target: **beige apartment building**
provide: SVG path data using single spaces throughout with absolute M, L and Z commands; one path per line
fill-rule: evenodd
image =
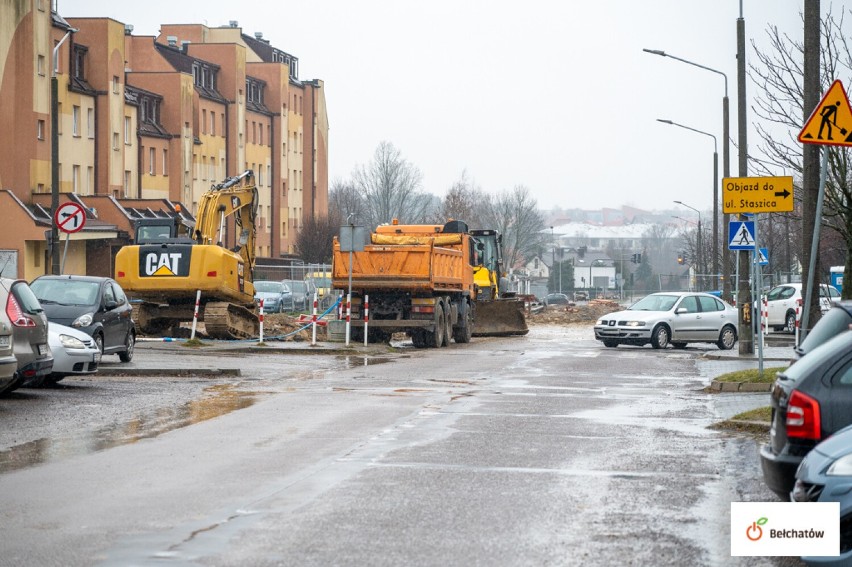
M 0 4 L 0 121 L 5 126 L 0 138 L 0 204 L 5 222 L 0 223 L 0 266 L 3 275 L 30 279 L 51 271 L 47 239 L 52 223 L 52 110 L 53 54 L 56 50 L 58 182 L 59 202 L 76 201 L 88 211 L 84 230 L 70 234 L 60 233 L 60 246 L 67 261 L 64 272 L 111 276 L 114 253 L 132 238 L 135 218 L 173 214 L 177 209 L 193 216 L 202 193 L 225 178 L 253 169 L 260 197 L 256 256 L 260 258 L 293 258 L 297 234 L 307 218 L 328 214 L 328 124 L 323 82 L 299 80 L 297 58 L 271 45 L 259 34 L 245 35 L 236 22 L 217 29 L 198 24 L 162 25 L 159 37 L 133 35 L 132 26 L 107 18 L 64 18 L 51 10 L 50 0 L 19 0 Z

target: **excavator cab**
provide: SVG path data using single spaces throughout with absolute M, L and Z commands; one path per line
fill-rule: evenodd
M 477 263 L 473 266 L 475 283 L 478 288 L 473 336 L 496 336 L 521 335 L 529 333 L 524 313 L 524 302 L 517 298 L 515 292 L 509 291 L 508 280 L 505 276 L 502 246 L 502 236 L 494 229 L 477 229 L 469 232 L 475 241 L 478 255 Z

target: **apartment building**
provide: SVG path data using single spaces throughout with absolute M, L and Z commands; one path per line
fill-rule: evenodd
M 201 194 L 213 184 L 252 168 L 260 197 L 256 256 L 278 258 L 294 254 L 296 237 L 305 217 L 328 214 L 328 124 L 322 80 L 300 81 L 297 58 L 274 47 L 259 34 L 244 35 L 236 22 L 218 29 L 196 24 L 162 25 L 160 36 L 136 36 L 131 26 L 109 18 L 64 18 L 51 10 L 49 0 L 0 3 L 0 20 L 10 23 L 0 27 L 0 93 L 5 103 L 0 106 L 5 132 L 0 138 L 0 203 L 11 222 L 0 223 L 0 262 L 4 274 L 29 279 L 50 271 L 47 236 L 52 224 L 52 176 L 58 173 L 59 202 L 78 200 L 88 212 L 85 229 L 67 236 L 69 264 L 78 273 L 111 274 L 114 254 L 132 238 L 134 219 L 147 215 L 173 214 L 177 208 L 194 215 Z M 51 121 L 54 107 L 58 118 L 56 131 L 58 158 L 54 172 Z M 51 97 L 52 82 L 58 88 L 55 106 Z M 56 50 L 56 71 L 54 79 L 52 56 Z

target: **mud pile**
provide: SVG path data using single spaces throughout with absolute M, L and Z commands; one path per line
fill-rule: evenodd
M 538 312 L 527 315 L 527 322 L 528 326 L 541 325 L 552 325 L 580 323 L 593 323 L 602 316 L 623 309 L 617 302 L 607 300 L 594 300 L 587 303 L 563 306 L 563 305 L 547 307 Z

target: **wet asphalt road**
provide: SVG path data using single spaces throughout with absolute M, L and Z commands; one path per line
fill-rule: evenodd
M 0 565 L 802 565 L 796 559 L 730 558 L 730 501 L 776 500 L 761 483 L 755 438 L 706 429 L 718 419 L 712 395 L 702 392 L 713 372 L 697 355 L 713 346 L 678 351 L 629 348 L 603 349 L 586 328 L 535 327 L 527 337 L 482 340 L 438 350 L 372 348 L 369 356 L 187 353 L 185 349 L 142 346 L 137 353 L 137 366 L 240 369 L 241 376 L 109 376 L 109 356 L 101 374 L 86 380 L 66 379 L 57 390 L 21 390 L 0 403 Z

